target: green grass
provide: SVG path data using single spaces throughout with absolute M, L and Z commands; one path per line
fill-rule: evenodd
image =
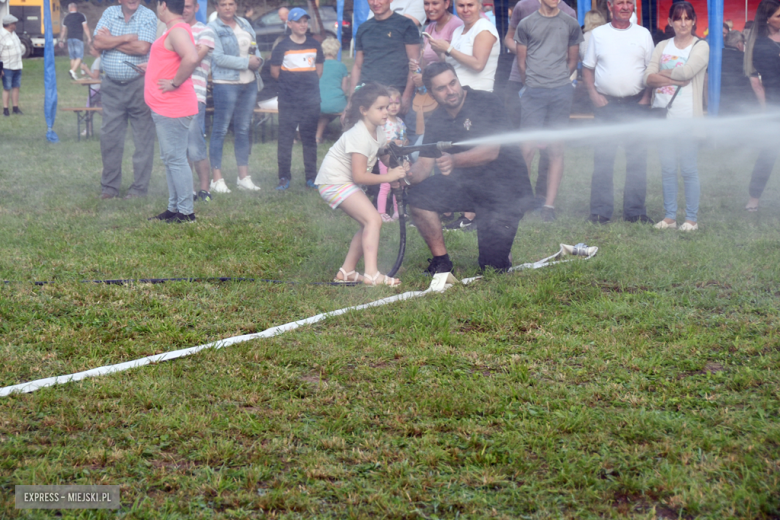
M 616 222 L 600 228 L 587 223 L 592 151 L 569 149 L 556 224 L 544 224 L 532 213 L 521 222 L 513 252 L 516 263 L 538 260 L 556 251 L 559 243 L 599 245 L 598 257 L 533 272 L 498 275 L 440 294 L 334 318 L 283 335 L 109 376 L 0 399 L 0 517 L 7 518 L 221 518 L 780 518 L 780 376 L 780 183 L 776 171 L 758 214 L 742 210 L 755 153 L 721 146 L 701 149 L 701 231 L 689 235 Z M 0 386 L 69 373 L 247 333 L 428 285 L 420 273 L 430 253 L 411 227 L 402 290 L 249 283 L 177 283 L 112 286 L 79 283 L 85 279 L 197 276 L 247 276 L 309 282 L 330 280 L 340 265 L 355 226 L 344 214 L 330 211 L 314 192 L 304 190 L 300 148 L 294 149 L 294 185 L 288 193 L 275 193 L 275 143 L 254 146 L 249 168 L 264 190 L 259 195 L 236 192 L 196 206 L 196 225 L 152 224 L 145 219 L 163 210 L 168 196 L 162 166 L 157 158 L 147 199 L 98 201 L 101 165 L 98 140 L 76 142 L 73 114 L 60 113 L 56 124 L 62 143 L 47 144 L 42 113 L 41 59 L 25 62 L 21 117 L 0 118 L 0 279 L 16 281 L 0 288 Z M 15 511 L 12 487 L 17 484 L 120 484 L 123 504 L 120 512 Z M 459 279 L 477 273 L 476 235 L 447 234 Z M 60 106 L 83 104 L 87 90 L 65 80 L 67 61 L 59 58 Z M 653 149 L 649 165 L 648 210 L 657 219 L 661 213 L 660 169 Z M 379 267 L 387 270 L 396 256 L 397 227 L 383 228 Z M 230 185 L 236 176 L 230 148 L 223 167 Z M 129 139 L 123 171 L 132 173 Z M 622 175 L 617 174 L 617 208 L 621 207 Z

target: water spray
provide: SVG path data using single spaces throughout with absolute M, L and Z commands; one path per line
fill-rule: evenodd
M 645 142 L 669 140 L 684 137 L 698 139 L 713 139 L 730 145 L 746 144 L 753 148 L 770 147 L 776 146 L 776 131 L 780 116 L 780 112 L 764 112 L 764 113 L 730 117 L 677 119 L 638 119 L 634 122 L 604 125 L 558 129 L 520 131 L 494 135 L 454 143 L 453 146 L 505 145 L 538 142 L 565 142 L 575 144 L 592 144 L 609 139 L 621 139 L 631 135 Z

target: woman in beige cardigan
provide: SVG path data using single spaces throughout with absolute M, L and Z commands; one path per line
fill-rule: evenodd
M 674 38 L 660 42 L 656 47 L 645 74 L 646 85 L 653 87 L 653 108 L 667 108 L 667 119 L 679 119 L 703 116 L 703 92 L 709 57 L 709 47 L 706 41 L 697 38 L 694 33 L 696 18 L 693 6 L 687 0 L 672 4 L 668 22 L 676 32 Z M 654 226 L 660 229 L 676 229 L 678 181 L 677 175 L 678 163 L 684 181 L 686 206 L 686 219 L 679 229 L 683 231 L 694 231 L 698 229 L 697 218 L 700 194 L 697 162 L 698 144 L 693 136 L 687 137 L 677 137 L 659 143 L 659 152 L 662 169 L 662 178 L 665 218 Z

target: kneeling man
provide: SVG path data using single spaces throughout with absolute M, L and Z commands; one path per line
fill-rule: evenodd
M 519 222 L 533 194 L 526 166 L 517 144 L 505 145 L 481 144 L 477 145 L 458 145 L 437 159 L 423 151 L 407 177 L 413 185 L 409 190 L 408 199 L 414 223 L 434 256 L 425 272 L 429 274 L 452 271 L 453 266 L 445 248 L 439 212 L 476 212 L 480 269 L 488 267 L 503 271 L 511 267 L 510 253 Z M 512 127 L 503 104 L 494 94 L 461 86 L 453 67 L 444 61 L 427 65 L 423 75 L 423 82 L 439 105 L 426 123 L 424 144 L 446 141 L 457 143 L 510 131 Z M 431 176 L 435 165 L 441 174 Z

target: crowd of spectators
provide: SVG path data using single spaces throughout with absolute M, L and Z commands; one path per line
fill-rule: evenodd
M 386 140 L 401 143 L 430 142 L 430 121 L 437 121 L 437 137 L 449 133 L 441 129 L 474 110 L 500 111 L 507 130 L 562 129 L 569 124 L 578 75 L 597 124 L 639 122 L 658 115 L 670 119 L 702 117 L 706 108 L 705 80 L 709 56 L 708 42 L 696 35 L 696 14 L 690 2 L 674 2 L 665 32 L 653 35 L 637 23 L 635 0 L 603 0 L 587 15 L 582 29 L 572 8 L 560 0 L 520 0 L 512 9 L 506 34 L 497 33 L 492 3 L 474 0 L 390 0 L 368 0 L 372 15 L 360 26 L 354 40 L 355 59 L 351 72 L 337 59 L 341 44 L 332 38 L 321 42 L 309 32 L 311 15 L 299 7 L 278 10 L 289 29 L 277 41 L 266 66 L 266 79 L 276 82 L 279 129 L 277 147 L 279 191 L 290 188 L 292 151 L 296 139 L 302 143 L 305 184 L 316 188 L 318 145 L 323 143 L 327 124 L 350 111 L 352 95 L 365 84 L 379 84 L 389 90 L 371 102 L 386 102 Z M 64 36 L 71 59 L 70 73 L 74 78 L 81 64 L 84 37 L 100 57 L 102 118 L 102 199 L 119 197 L 127 121 L 131 123 L 135 148 L 133 157 L 134 181 L 124 198 L 146 195 L 151 172 L 153 141 L 157 135 L 170 191 L 169 209 L 154 218 L 172 221 L 194 221 L 193 198 L 208 201 L 214 193 L 230 193 L 222 171 L 222 146 L 232 124 L 237 171 L 236 188 L 255 192 L 261 189 L 250 176 L 251 130 L 264 62 L 257 48 L 251 22 L 237 15 L 237 0 L 217 0 L 214 18 L 206 25 L 195 21 L 196 0 L 167 0 L 158 3 L 157 15 L 134 0 L 126 0 L 104 11 L 92 37 L 85 17 L 70 3 Z M 762 0 L 754 25 L 743 34 L 724 25 L 721 112 L 729 116 L 753 112 L 780 104 L 780 0 Z M 565 172 L 563 142 L 523 142 L 514 164 L 502 146 L 489 153 L 478 146 L 462 149 L 442 161 L 426 162 L 420 171 L 456 172 L 495 162 L 490 153 L 501 153 L 501 166 L 525 181 L 539 151 L 536 191 L 520 189 L 523 207 L 512 213 L 511 222 L 526 210 L 538 209 L 544 222 L 555 220 L 555 200 Z M 589 221 L 601 225 L 613 219 L 613 172 L 617 147 L 624 146 L 627 158 L 622 217 L 628 222 L 651 223 L 646 207 L 647 145 L 636 135 L 597 144 L 595 149 Z M 670 138 L 659 143 L 665 217 L 654 225 L 661 229 L 677 228 L 678 169 L 685 188 L 685 219 L 679 230 L 698 230 L 699 179 L 697 166 L 698 146 L 696 136 Z M 12 17 L 5 17 L 0 42 L 5 63 L 3 102 L 6 116 L 10 99 L 17 114 L 21 61 L 16 59 Z M 489 243 L 492 222 L 501 221 L 481 200 L 477 207 L 449 208 L 464 213 L 448 228 L 484 229 Z M 777 157 L 777 148 L 762 150 L 753 172 L 747 209 L 754 211 Z M 377 181 L 370 191 L 386 223 L 397 218 L 398 209 L 394 201 L 392 216 L 385 211 L 389 189 Z M 214 117 L 209 144 L 204 138 L 208 84 L 212 90 Z M 497 81 L 501 52 L 514 54 L 508 81 Z M 503 269 L 506 260 L 481 250 L 488 265 Z M 455 82 L 433 93 L 431 85 L 450 77 Z M 439 254 L 430 271 L 450 265 Z M 198 189 L 193 190 L 189 159 L 198 175 Z M 466 137 L 478 118 L 464 118 Z M 387 172 L 375 160 L 373 173 Z M 460 188 L 473 189 L 473 183 L 464 182 Z

